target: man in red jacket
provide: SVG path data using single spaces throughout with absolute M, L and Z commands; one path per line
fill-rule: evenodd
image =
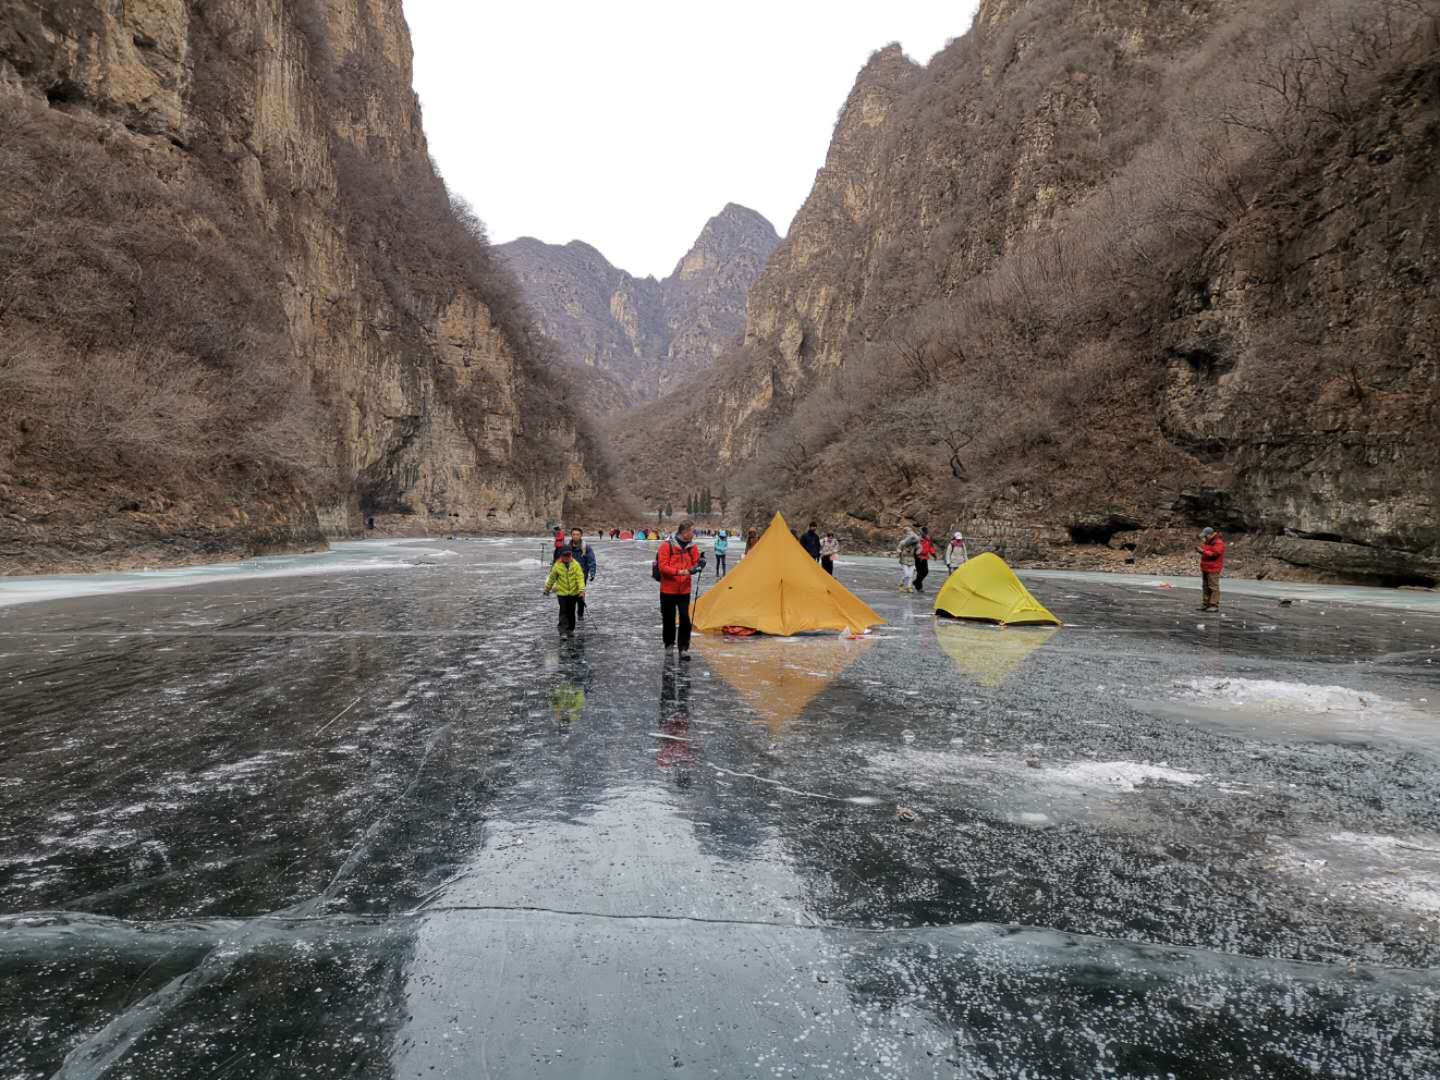
M 1202 601 L 1201 612 L 1219 612 L 1220 580 L 1223 569 L 1226 546 L 1222 537 L 1214 528 L 1206 527 L 1200 534 L 1201 545 L 1197 549 L 1201 557 L 1200 564 L 1202 580 Z
M 693 542 L 694 532 L 693 522 L 683 520 L 672 539 L 661 544 L 657 557 L 660 580 L 660 593 L 664 647 L 668 650 L 677 644 L 677 618 L 679 656 L 681 660 L 688 660 L 691 635 L 690 600 L 692 577 L 704 571 L 704 556 Z

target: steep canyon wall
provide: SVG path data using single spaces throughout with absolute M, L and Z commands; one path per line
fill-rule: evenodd
M 872 56 L 843 108 L 814 190 L 750 294 L 744 342 L 711 373 L 638 418 L 686 435 L 650 449 L 637 436 L 619 446 L 632 488 L 650 498 L 729 477 L 755 515 L 775 508 L 824 518 L 858 538 L 886 536 L 903 521 L 1030 538 L 1019 557 L 1106 565 L 1140 555 L 1188 557 L 1196 526 L 1213 522 L 1237 535 L 1254 571 L 1417 583 L 1440 579 L 1440 234 L 1440 55 L 1432 10 L 1410 0 L 1207 0 L 1163 5 L 1133 0 L 986 0 L 972 28 L 923 68 L 892 46 Z
M 399 0 L 233 0 L 46 3 L 18 0 L 0 19 L 0 312 L 0 385 L 13 409 L 0 438 L 0 570 L 178 560 L 309 547 L 358 530 L 367 516 L 389 533 L 520 528 L 558 518 L 566 501 L 594 493 L 598 457 L 548 368 L 544 347 L 472 214 L 450 198 L 429 160 L 411 73 L 411 47 Z

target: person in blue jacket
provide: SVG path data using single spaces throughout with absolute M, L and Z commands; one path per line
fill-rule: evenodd
M 721 529 L 714 543 L 714 552 L 716 559 L 716 577 L 723 577 L 726 572 L 726 557 L 728 550 L 728 532 Z
M 569 546 L 576 560 L 580 565 L 584 573 L 587 584 L 595 580 L 597 573 L 597 562 L 593 547 L 584 542 L 582 529 L 576 528 L 572 530 Z M 586 605 L 585 598 L 581 594 L 576 609 L 577 618 L 584 619 Z

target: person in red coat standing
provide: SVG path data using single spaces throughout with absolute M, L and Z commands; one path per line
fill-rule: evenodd
M 1201 556 L 1200 565 L 1202 580 L 1202 602 L 1201 611 L 1210 612 L 1219 612 L 1220 580 L 1223 569 L 1226 546 L 1222 537 L 1215 528 L 1207 527 L 1200 534 L 1201 545 L 1196 549 Z
M 667 650 L 677 645 L 677 622 L 679 655 L 681 660 L 688 660 L 691 635 L 690 601 L 692 578 L 704 570 L 704 555 L 694 543 L 694 529 L 692 521 L 683 521 L 672 538 L 661 545 L 656 559 L 659 574 L 663 640 Z

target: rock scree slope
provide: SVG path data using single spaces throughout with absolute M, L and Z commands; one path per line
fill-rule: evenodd
M 0 571 L 135 564 L 308 548 L 356 530 L 370 516 L 382 533 L 529 527 L 560 516 L 567 499 L 588 499 L 603 480 L 595 445 L 575 416 L 508 277 L 488 248 L 482 224 L 444 188 L 430 161 L 411 79 L 411 45 L 399 0 L 345 6 L 308 0 L 54 4 L 16 0 L 0 25 L 0 387 L 8 406 L 0 441 Z

